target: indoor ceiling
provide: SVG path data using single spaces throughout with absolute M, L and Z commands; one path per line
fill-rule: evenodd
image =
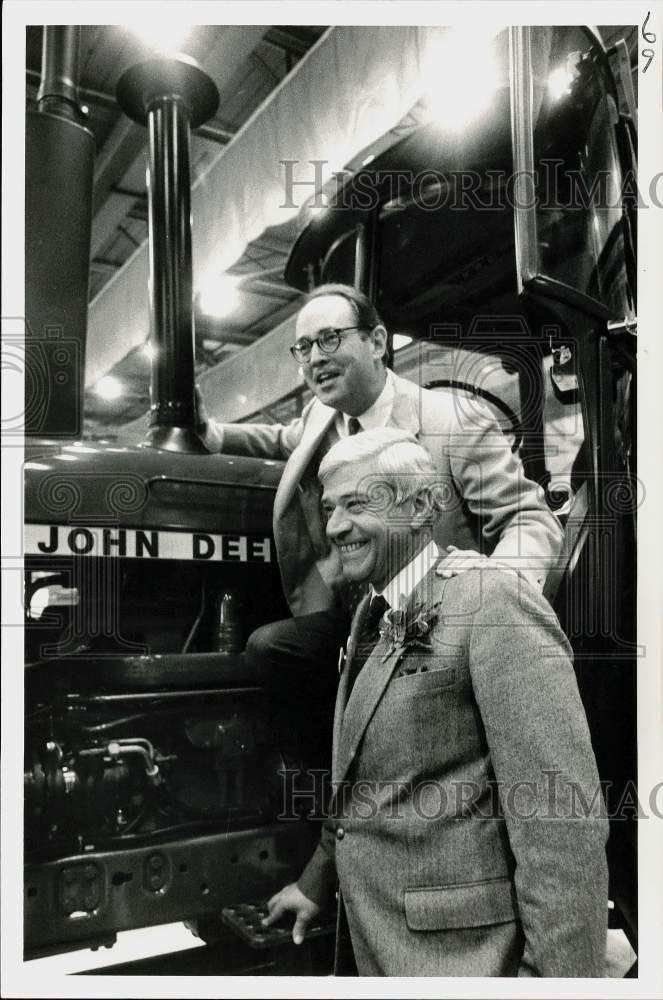
M 81 29 L 79 92 L 87 123 L 95 138 L 95 150 L 89 296 L 91 302 L 148 237 L 146 185 L 147 131 L 126 118 L 115 98 L 116 83 L 126 68 L 153 55 L 152 39 L 145 40 L 121 25 L 84 25 Z M 191 148 L 192 184 L 219 153 L 219 147 L 228 144 L 275 88 L 279 86 L 326 30 L 325 26 L 246 26 L 194 26 L 178 41 L 177 49 L 196 59 L 215 81 L 221 96 L 216 116 L 193 133 Z M 252 243 L 228 273 L 241 277 L 241 286 L 233 290 L 232 305 L 220 319 L 213 308 L 206 312 L 205 302 L 196 302 L 196 366 L 198 375 L 264 334 L 296 310 L 299 293 L 285 284 L 282 274 L 294 237 L 281 229 L 268 230 Z M 150 350 L 134 349 L 109 372 L 123 388 L 113 399 L 88 390 L 85 405 L 85 436 L 115 435 L 119 427 L 145 413 L 149 407 Z M 40 80 L 43 30 L 41 26 L 28 26 L 26 38 L 26 106 L 34 108 Z
M 147 156 L 146 130 L 129 120 L 116 102 L 115 91 L 119 77 L 130 66 L 153 55 L 154 38 L 146 42 L 124 26 L 85 25 L 81 30 L 80 69 L 80 98 L 96 142 L 94 173 L 89 298 L 93 300 L 147 240 L 147 205 L 145 175 Z M 219 109 L 213 119 L 193 133 L 191 152 L 193 184 L 289 75 L 326 31 L 326 26 L 193 26 L 176 47 L 196 59 L 215 81 L 220 93 Z M 283 270 L 298 231 L 296 223 L 264 229 L 229 270 L 223 311 L 198 296 L 195 303 L 196 377 L 200 376 L 278 326 L 296 311 L 302 294 L 284 283 Z M 106 373 L 122 391 L 106 394 L 88 388 L 85 403 L 85 434 L 89 437 L 113 437 L 148 411 L 150 371 L 148 343 L 133 348 Z M 28 26 L 26 42 L 27 104 L 34 107 L 39 84 L 42 54 L 42 27 Z M 300 388 L 293 396 L 280 400 L 275 408 L 260 411 L 261 420 L 288 420 L 302 404 Z M 637 48 L 637 29 L 612 26 L 600 28 L 606 48 L 625 35 L 632 60 Z M 246 162 L 246 180 L 250 185 L 252 163 Z

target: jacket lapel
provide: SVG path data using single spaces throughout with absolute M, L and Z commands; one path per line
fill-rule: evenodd
M 334 719 L 332 756 L 332 783 L 336 780 L 341 742 L 341 733 L 346 702 L 349 678 L 349 668 L 353 658 L 370 603 L 370 595 L 365 595 L 358 607 L 353 620 L 347 644 L 344 666 L 341 672 L 337 694 Z
M 350 659 L 348 655 L 340 686 L 336 705 L 332 778 L 334 782 L 341 782 L 345 777 L 368 725 L 401 658 L 396 651 L 390 652 L 387 640 L 380 639 L 358 675 L 348 699 L 347 692 Z M 409 596 L 407 609 L 412 610 L 418 601 L 429 603 L 434 589 L 446 586 L 434 574 L 439 558 Z M 352 652 L 355 648 L 370 600 L 366 597 L 358 609 L 363 612 L 360 622 L 358 610 L 352 632 L 353 641 Z
M 345 707 L 340 727 L 336 760 L 336 772 L 333 776 L 339 782 L 343 780 L 355 755 L 364 732 L 384 692 L 399 658 L 393 653 L 386 656 L 388 649 L 387 641 L 380 639 L 358 675 Z
M 391 416 L 388 425 L 397 427 L 410 433 L 414 436 L 418 436 L 421 424 L 420 417 L 419 397 L 420 387 L 409 381 L 401 378 L 392 373 L 394 384 L 394 397 Z
M 274 517 L 275 523 L 281 518 L 285 510 L 291 502 L 293 495 L 303 476 L 305 471 L 322 439 L 335 419 L 336 413 L 334 409 L 317 402 L 312 406 L 301 440 L 292 453 L 286 464 L 277 492 L 274 505 Z

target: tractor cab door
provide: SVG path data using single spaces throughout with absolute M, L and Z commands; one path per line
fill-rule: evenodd
M 527 177 L 534 166 L 533 199 L 515 205 L 517 282 L 529 316 L 550 327 L 554 361 L 550 371 L 558 394 L 574 390 L 580 406 L 582 441 L 570 470 L 570 491 L 563 564 L 548 590 L 574 647 L 579 684 L 586 708 L 612 823 L 608 847 L 614 915 L 635 947 L 637 899 L 636 777 L 636 513 L 641 497 L 636 472 L 636 400 L 635 175 L 634 121 L 619 111 L 619 101 L 608 59 L 596 36 L 587 27 L 514 29 L 512 75 L 515 169 Z

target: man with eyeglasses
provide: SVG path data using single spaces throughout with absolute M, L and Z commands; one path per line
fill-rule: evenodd
M 563 533 L 534 483 L 528 480 L 489 409 L 476 401 L 464 408 L 453 393 L 426 390 L 386 368 L 387 332 L 373 304 L 362 293 L 347 285 L 327 284 L 312 290 L 297 318 L 294 344 L 290 351 L 314 397 L 290 424 L 219 424 L 200 410 L 201 428 L 210 451 L 287 460 L 274 505 L 274 536 L 285 595 L 294 618 L 260 627 L 249 639 L 247 653 L 274 671 L 288 671 L 280 690 L 288 689 L 304 703 L 327 706 L 312 723 L 324 741 L 328 736 L 339 646 L 344 643 L 357 597 L 343 579 L 339 557 L 326 540 L 317 470 L 323 456 L 337 440 L 357 432 L 392 425 L 413 434 L 429 452 L 440 475 L 439 492 L 445 515 L 439 519 L 436 540 L 440 547 L 453 552 L 438 571 L 446 577 L 481 564 L 481 534 L 494 559 L 515 568 L 540 589 L 559 552 Z

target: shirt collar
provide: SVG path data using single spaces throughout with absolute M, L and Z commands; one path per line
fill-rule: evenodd
M 404 567 L 389 582 L 379 596 L 383 596 L 391 608 L 399 609 L 401 594 L 407 599 L 430 570 L 441 555 L 435 542 L 433 540 Z M 371 596 L 377 593 L 371 585 Z
M 372 430 L 386 426 L 390 418 L 393 406 L 395 392 L 392 372 L 387 368 L 385 384 L 380 394 L 371 406 L 357 417 L 361 425 L 361 430 Z M 338 412 L 336 420 L 336 429 L 341 437 L 349 437 L 348 423 L 350 418 L 348 414 Z

